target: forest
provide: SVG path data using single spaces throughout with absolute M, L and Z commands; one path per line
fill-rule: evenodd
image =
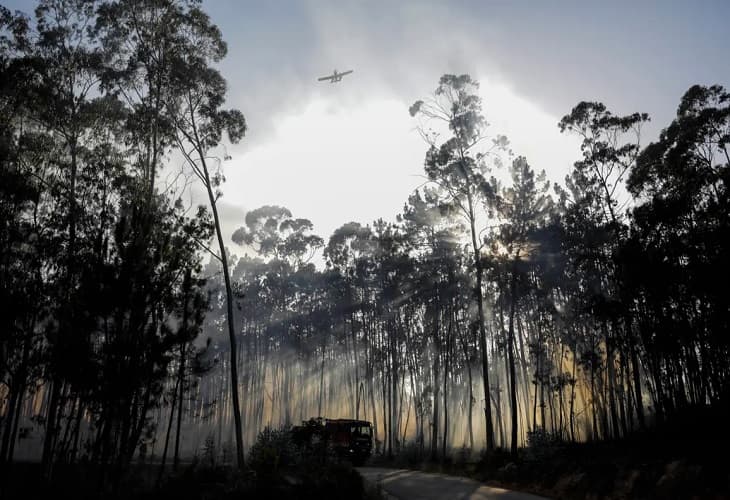
M 720 85 L 692 85 L 677 104 L 676 115 L 652 143 L 641 136 L 647 113 L 615 114 L 600 102 L 579 101 L 555 126 L 580 140 L 580 157 L 562 183 L 554 183 L 486 122 L 475 78 L 444 73 L 431 95 L 414 95 L 409 112 L 423 139 L 423 182 L 390 221 L 346 221 L 330 235 L 317 235 L 311 220 L 282 206 L 267 205 L 248 211 L 233 235 L 223 234 L 218 209 L 225 193 L 226 146 L 244 140 L 248 125 L 242 111 L 226 108 L 227 83 L 217 67 L 228 51 L 221 32 L 195 0 L 40 0 L 31 16 L 0 7 L 0 401 L 0 465 L 23 459 L 38 461 L 47 479 L 60 464 L 91 463 L 121 473 L 140 460 L 174 464 L 205 454 L 218 461 L 245 468 L 248 452 L 262 430 L 285 428 L 312 417 L 355 418 L 372 421 L 376 456 L 415 454 L 430 460 L 502 450 L 513 456 L 536 442 L 614 442 L 671 420 L 691 409 L 724 407 L 730 402 L 730 293 L 730 253 L 722 235 L 730 234 L 730 93 Z M 203 194 L 200 206 L 188 202 L 190 189 Z

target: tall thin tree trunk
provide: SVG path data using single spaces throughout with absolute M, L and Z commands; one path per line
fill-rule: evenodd
M 179 401 L 177 412 L 176 437 L 173 461 L 173 470 L 176 471 L 179 465 L 179 455 L 181 431 L 182 414 L 184 403 L 185 379 L 185 370 L 186 360 L 187 342 L 183 342 L 181 345 L 181 358 L 178 377 L 179 381 L 178 393 L 176 396 Z M 187 325 L 187 303 L 185 304 L 183 325 Z
M 601 322 L 601 328 L 603 332 L 606 351 L 606 373 L 607 379 L 606 390 L 608 398 L 611 427 L 609 437 L 618 438 L 619 426 L 615 394 L 616 391 L 615 386 L 616 381 L 615 372 L 615 359 L 613 339 L 605 320 Z
M 468 346 L 466 339 L 462 339 L 462 344 L 464 352 L 464 358 L 467 366 L 468 388 L 467 420 L 468 425 L 469 445 L 470 451 L 473 451 L 474 446 L 473 427 L 473 403 L 474 399 L 473 394 L 472 358 L 468 350 Z
M 575 442 L 575 396 L 577 382 L 576 378 L 577 362 L 577 336 L 573 347 L 572 358 L 571 390 L 569 415 L 570 423 L 570 429 L 571 441 Z
M 175 387 L 173 392 L 173 396 L 169 419 L 163 449 L 160 466 L 157 479 L 157 486 L 159 487 L 163 475 L 167 457 L 169 442 L 174 420 L 176 404 L 177 400 L 178 386 L 180 382 L 180 378 L 177 378 Z
M 443 394 L 444 414 L 444 428 L 442 442 L 442 463 L 444 459 L 445 461 L 448 435 L 448 379 L 449 365 L 451 354 L 451 341 L 453 334 L 452 332 L 453 328 L 453 311 L 449 315 L 449 326 L 447 330 L 446 340 L 445 357 L 444 369 L 443 386 L 444 396 Z
M 51 389 L 50 398 L 48 406 L 48 412 L 45 425 L 45 431 L 42 455 L 41 459 L 43 475 L 45 479 L 50 479 L 52 474 L 53 460 L 53 453 L 55 446 L 55 438 L 57 433 L 55 426 L 57 420 L 60 403 L 61 389 L 62 382 L 60 378 L 53 376 L 51 383 Z
M 16 405 L 19 405 L 20 396 L 15 383 L 11 383 L 9 386 L 10 396 L 5 417 L 3 420 L 4 427 L 2 441 L 2 447 L 0 451 L 0 463 L 11 462 L 8 452 L 10 446 L 12 430 L 15 419 L 16 410 Z
M 215 230 L 219 246 L 219 258 L 223 270 L 226 294 L 227 310 L 227 321 L 230 350 L 231 401 L 233 409 L 237 464 L 239 469 L 243 470 L 244 464 L 244 450 L 241 415 L 239 396 L 237 346 L 233 308 L 233 295 L 227 254 L 223 238 L 216 200 L 206 161 L 206 156 L 202 148 L 202 144 L 197 136 L 197 130 L 194 126 L 197 151 L 201 164 L 209 200 L 213 214 Z
M 517 297 L 516 286 L 516 260 L 512 271 L 511 288 L 511 296 L 508 341 L 509 374 L 510 378 L 510 397 L 512 414 L 511 417 L 511 447 L 510 449 L 512 457 L 517 457 L 518 439 L 518 414 L 516 384 L 516 375 L 514 355 L 515 348 L 514 321 Z
M 487 451 L 494 451 L 494 433 L 492 417 L 489 377 L 489 364 L 486 340 L 485 315 L 484 314 L 482 285 L 483 285 L 483 267 L 480 254 L 480 246 L 477 242 L 477 234 L 475 224 L 475 216 L 473 202 L 471 192 L 467 191 L 467 196 L 474 265 L 476 272 L 475 300 L 477 301 L 478 319 L 480 338 L 479 338 L 482 361 L 482 373 L 484 386 L 486 445 Z
M 434 350 L 433 373 L 433 410 L 431 440 L 431 459 L 436 461 L 438 454 L 439 414 L 440 410 L 439 406 L 440 402 L 440 391 L 439 389 L 441 348 L 438 336 L 439 332 L 439 311 L 434 311 L 434 327 L 433 336 Z
M 628 349 L 630 355 L 631 367 L 631 372 L 633 377 L 634 393 L 634 402 L 640 427 L 643 431 L 646 427 L 646 424 L 644 415 L 643 400 L 639 362 L 637 352 L 637 344 L 634 340 L 631 317 L 627 314 L 624 319 L 626 331 L 626 335 L 629 342 Z
M 324 379 L 325 356 L 326 344 L 326 337 L 323 337 L 321 362 L 320 369 L 319 397 L 318 406 L 318 417 L 322 417 L 323 403 Z

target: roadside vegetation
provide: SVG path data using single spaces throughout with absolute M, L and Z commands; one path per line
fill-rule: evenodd
M 333 500 L 344 498 L 355 500 L 377 500 L 381 498 L 376 485 L 367 485 L 349 461 L 339 459 L 328 446 L 321 443 L 306 447 L 296 445 L 289 429 L 272 430 L 267 428 L 258 435 L 246 458 L 246 467 L 242 472 L 230 462 L 220 464 L 214 442 L 211 438 L 189 464 L 182 464 L 177 471 L 161 474 L 161 464 L 133 464 L 122 479 L 113 487 L 104 481 L 103 470 L 97 465 L 86 463 L 60 465 L 52 481 L 39 481 L 40 464 L 16 463 L 3 471 L 1 492 L 4 498 L 100 498 L 179 500 L 216 500 L 239 498 L 249 498 Z
M 384 456 L 374 457 L 367 465 L 410 469 L 468 477 L 491 486 L 532 493 L 552 498 L 579 499 L 628 499 L 632 498 L 655 499 L 683 498 L 714 499 L 730 497 L 730 478 L 727 473 L 730 460 L 721 450 L 730 437 L 725 424 L 730 418 L 730 407 L 709 409 L 699 407 L 685 410 L 662 424 L 652 425 L 650 430 L 636 432 L 619 440 L 584 443 L 574 443 L 541 431 L 530 435 L 528 445 L 519 449 L 516 457 L 504 449 L 472 455 L 467 448 L 454 449 L 443 459 L 433 461 L 412 444 L 406 445 L 403 452 L 390 459 Z M 696 422 L 703 422 L 701 429 Z

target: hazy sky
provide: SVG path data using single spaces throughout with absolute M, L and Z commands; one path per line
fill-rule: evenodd
M 576 139 L 559 134 L 556 124 L 580 100 L 601 100 L 615 113 L 648 112 L 653 122 L 645 129 L 648 141 L 670 122 L 682 93 L 693 83 L 730 85 L 730 66 L 728 62 L 730 1 L 674 2 L 670 1 L 552 2 L 524 1 L 271 1 L 205 0 L 204 8 L 221 28 L 230 53 L 220 67 L 229 84 L 229 106 L 241 109 L 247 117 L 250 132 L 241 144 L 228 150 L 234 159 L 226 164 L 222 209 L 227 237 L 243 222 L 244 211 L 265 204 L 280 204 L 313 221 L 316 232 L 326 239 L 336 227 L 351 220 L 367 223 L 378 217 L 393 219 L 413 189 L 423 183 L 422 164 L 426 147 L 414 129 L 415 123 L 408 113 L 409 104 L 432 93 L 442 73 L 469 73 L 479 80 L 490 133 L 508 135 L 516 154 L 525 155 L 535 170 L 545 169 L 554 180 L 562 180 L 578 154 Z M 355 71 L 335 85 L 315 80 L 333 69 Z M 10 1 L 3 4 L 29 12 L 36 2 Z
M 443 72 L 468 73 L 479 79 L 490 132 L 509 135 L 514 153 L 525 155 L 534 168 L 547 170 L 552 178 L 560 181 L 578 156 L 577 140 L 560 134 L 556 122 L 580 100 L 600 100 L 617 113 L 646 111 L 653 119 L 645 134 L 652 138 L 671 120 L 682 93 L 693 83 L 730 85 L 728 20 L 730 16 L 730 2 L 606 2 L 468 1 L 430 2 L 360 1 L 242 2 L 234 0 L 210 0 L 204 5 L 229 42 L 229 55 L 221 67 L 230 84 L 230 104 L 244 110 L 250 125 L 249 137 L 231 151 L 234 160 L 226 165 L 225 209 L 230 232 L 245 210 L 265 204 L 281 204 L 314 222 L 316 231 L 326 239 L 336 227 L 352 219 L 365 223 L 379 217 L 393 219 L 411 191 L 422 183 L 424 147 L 407 106 L 432 92 Z M 337 84 L 316 82 L 316 78 L 334 69 L 355 71 Z

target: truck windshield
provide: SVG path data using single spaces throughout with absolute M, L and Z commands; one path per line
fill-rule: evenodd
M 366 436 L 370 436 L 371 434 L 371 428 L 368 426 L 352 426 L 351 429 L 351 433 L 354 435 Z

